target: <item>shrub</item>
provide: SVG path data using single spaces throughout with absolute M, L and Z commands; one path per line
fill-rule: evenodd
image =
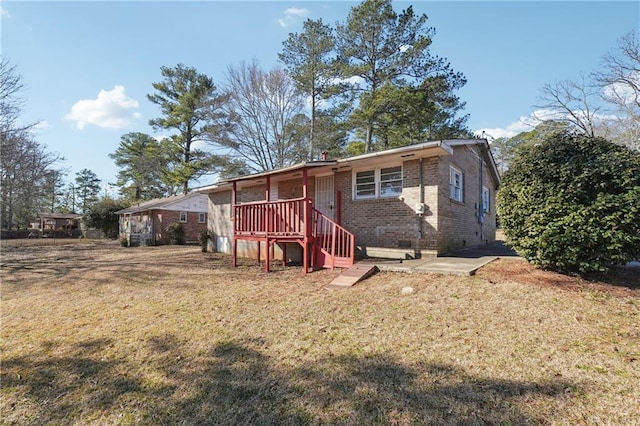
M 205 230 L 201 232 L 199 236 L 199 240 L 201 245 L 201 251 L 205 253 L 207 252 L 208 248 L 208 243 L 211 238 L 211 236 L 207 230 Z
M 185 233 L 184 226 L 180 223 L 171 223 L 166 228 L 168 235 L 170 243 L 176 245 L 185 245 Z
M 624 264 L 640 255 L 640 153 L 612 143 L 604 139 L 564 133 L 559 133 L 550 136 L 540 144 L 520 148 L 504 177 L 498 195 L 498 212 L 508 242 L 518 253 L 536 266 L 561 272 L 580 272 L 606 271 L 611 265 Z
M 122 200 L 116 200 L 109 198 L 104 198 L 89 207 L 83 216 L 83 221 L 87 226 L 96 228 L 102 230 L 105 237 L 114 239 L 117 238 L 119 229 L 119 216 L 115 212 L 129 206 Z

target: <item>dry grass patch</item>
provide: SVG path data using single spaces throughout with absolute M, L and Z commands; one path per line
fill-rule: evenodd
M 524 268 L 500 260 L 474 277 L 381 273 L 348 290 L 329 291 L 324 288 L 339 272 L 322 271 L 301 277 L 299 268 L 280 268 L 266 275 L 249 260 L 234 271 L 227 256 L 200 253 L 197 247 L 122 248 L 114 245 L 81 245 L 4 249 L 2 255 L 2 401 L 0 406 L 4 424 L 563 424 L 637 424 L 640 411 L 640 330 L 640 301 L 635 290 L 613 295 L 584 285 L 571 291 L 522 279 L 536 272 L 506 274 L 509 268 Z M 401 295 L 404 285 L 416 288 L 413 294 Z

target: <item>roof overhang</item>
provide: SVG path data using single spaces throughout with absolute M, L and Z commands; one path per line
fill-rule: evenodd
M 479 144 L 485 160 L 489 166 L 491 175 L 498 186 L 499 178 L 494 160 L 489 150 L 487 140 L 467 139 L 464 140 L 447 140 L 433 141 L 370 153 L 363 154 L 338 160 L 305 162 L 280 169 L 258 173 L 220 181 L 215 184 L 194 189 L 193 192 L 206 193 L 206 194 L 231 190 L 235 182 L 237 188 L 266 184 L 268 178 L 274 182 L 302 177 L 304 169 L 308 176 L 321 175 L 365 167 L 377 167 L 392 163 L 424 158 L 452 155 L 454 151 L 454 146 Z
M 441 156 L 453 154 L 453 148 L 443 141 L 432 141 L 388 150 L 364 154 L 343 159 L 337 160 L 338 166 L 338 170 L 344 170 L 352 167 L 369 166 L 375 167 L 379 165 L 424 158 Z
M 487 139 L 471 139 L 469 140 L 456 140 L 448 142 L 453 146 L 468 145 L 474 144 L 478 146 L 482 158 L 487 165 L 489 173 L 491 177 L 495 184 L 495 190 L 500 186 L 501 180 L 495 160 L 491 152 L 489 143 Z
M 83 215 L 82 214 L 68 213 L 46 213 L 40 212 L 39 214 L 38 212 L 38 217 L 42 219 L 68 219 L 77 220 L 82 219 Z

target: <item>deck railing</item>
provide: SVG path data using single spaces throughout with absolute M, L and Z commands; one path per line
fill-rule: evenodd
M 329 261 L 332 268 L 336 263 L 336 258 L 344 258 L 340 263 L 353 264 L 355 248 L 355 238 L 353 234 L 314 208 L 310 198 L 299 198 L 289 200 L 252 202 L 234 205 L 234 227 L 235 237 L 243 239 L 302 240 L 310 242 L 330 256 Z M 308 220 L 304 219 L 308 214 Z
M 305 203 L 309 203 L 309 209 L 311 200 L 303 198 L 265 202 L 264 201 L 239 204 L 234 206 L 234 227 L 236 235 L 272 237 L 298 237 L 303 238 L 305 234 Z

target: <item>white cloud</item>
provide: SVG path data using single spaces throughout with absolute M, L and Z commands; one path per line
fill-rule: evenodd
M 10 13 L 5 9 L 1 7 L 0 8 L 0 17 L 1 17 L 9 19 L 12 17 Z
M 364 84 L 365 82 L 364 78 L 356 75 L 348 78 L 336 78 L 331 81 L 332 84 L 339 84 L 343 83 L 353 85 L 357 85 Z
M 539 109 L 526 116 L 522 116 L 510 123 L 506 127 L 484 128 L 478 129 L 473 132 L 476 136 L 481 137 L 484 131 L 486 136 L 490 141 L 501 137 L 510 138 L 520 133 L 533 130 L 537 125 L 545 121 L 552 120 L 566 120 L 571 121 L 571 117 L 568 113 L 544 109 Z M 619 117 L 611 114 L 593 114 L 592 121 L 596 124 L 615 120 Z M 586 113 L 583 111 L 573 111 L 574 115 L 579 117 L 586 118 Z
M 544 110 L 538 110 L 528 116 L 522 116 L 510 123 L 506 127 L 484 128 L 473 131 L 474 135 L 481 137 L 483 132 L 485 132 L 485 136 L 490 139 L 506 138 L 510 138 L 520 133 L 532 130 L 539 121 L 538 121 L 541 116 L 547 117 L 549 113 Z
M 630 83 L 615 82 L 604 87 L 603 92 L 604 98 L 618 105 L 631 106 L 633 107 L 638 101 L 638 93 L 635 88 L 640 87 L 640 72 L 632 72 L 626 76 L 626 77 Z
M 116 129 L 128 127 L 132 121 L 140 117 L 140 113 L 135 111 L 139 105 L 137 101 L 125 95 L 125 88 L 117 84 L 112 91 L 101 90 L 95 99 L 86 99 L 76 102 L 72 107 L 70 112 L 65 116 L 65 120 L 76 121 L 76 128 L 83 129 L 86 124 L 92 124 L 99 127 Z
M 289 27 L 294 24 L 300 19 L 307 17 L 309 13 L 308 9 L 304 8 L 297 8 L 293 7 L 285 10 L 284 13 L 284 17 L 278 19 L 277 21 L 279 25 L 283 28 Z

